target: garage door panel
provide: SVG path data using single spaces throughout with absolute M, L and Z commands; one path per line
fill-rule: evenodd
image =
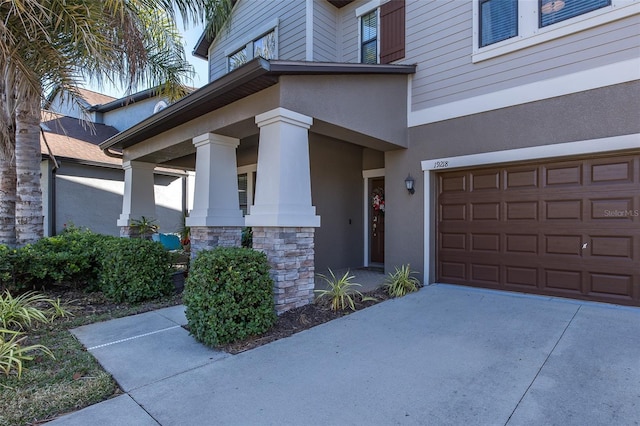
M 470 174 L 472 184 L 471 189 L 473 192 L 482 191 L 491 191 L 489 190 L 498 191 L 501 189 L 500 180 L 500 175 L 499 171 L 494 170 L 492 171 L 482 171 L 475 173 Z
M 582 185 L 583 179 L 583 166 L 581 162 L 574 162 L 572 163 L 561 163 L 556 165 L 543 167 L 544 184 L 545 186 L 557 188 L 558 187 L 578 187 Z
M 595 184 L 617 182 L 633 182 L 634 178 L 634 163 L 633 159 L 629 158 L 628 159 L 616 160 L 609 160 L 591 161 L 591 172 L 590 181 Z
M 471 203 L 471 220 L 492 221 L 500 221 L 500 202 L 493 202 L 489 203 L 483 202 L 477 203 Z
M 593 295 L 603 297 L 609 297 L 613 296 L 618 298 L 620 297 L 631 300 L 630 296 L 633 291 L 633 275 L 627 275 L 610 274 L 600 273 L 589 273 L 589 287 L 588 292 Z
M 560 269 L 544 269 L 543 276 L 544 278 L 542 287 L 555 291 L 561 290 L 565 293 L 569 292 L 581 294 L 582 282 L 582 270 Z
M 565 199 L 561 200 L 544 201 L 545 220 L 582 220 L 583 216 L 583 205 L 581 199 L 568 200 Z
M 485 284 L 483 286 L 489 286 L 495 288 L 501 288 L 500 269 L 500 265 L 494 264 L 475 263 L 471 263 L 470 279 L 476 282 Z
M 505 250 L 506 254 L 532 254 L 537 255 L 539 251 L 538 240 L 538 234 L 505 234 Z
M 473 170 L 441 173 L 439 182 L 448 182 L 447 191 L 441 190 L 438 199 L 438 280 L 444 282 L 609 302 L 640 306 L 640 155 L 549 162 L 533 165 L 496 167 Z
M 624 258 L 633 261 L 633 239 L 629 236 L 591 236 L 590 239 L 591 243 L 590 246 L 589 255 L 598 257 L 613 258 Z
M 539 283 L 538 274 L 538 269 L 531 267 L 507 266 L 505 268 L 505 288 L 508 289 L 527 290 L 531 291 L 537 288 Z
M 497 254 L 500 252 L 500 240 L 501 238 L 499 233 L 488 234 L 486 233 L 471 233 L 471 249 L 478 251 L 493 252 Z
M 525 188 L 536 188 L 540 185 L 538 180 L 539 176 L 537 167 L 533 168 L 516 168 L 505 171 L 505 190 L 521 190 Z
M 440 189 L 441 193 L 460 192 L 466 191 L 467 187 L 467 175 L 458 173 L 454 174 L 445 176 L 441 176 L 440 183 Z
M 506 220 L 531 220 L 538 221 L 538 201 L 515 201 L 513 202 L 505 202 L 506 210 Z

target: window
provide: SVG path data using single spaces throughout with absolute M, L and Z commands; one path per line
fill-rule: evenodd
M 539 26 L 543 27 L 575 17 L 612 4 L 610 0 L 540 0 L 540 21 Z
M 378 31 L 378 10 L 376 9 L 361 17 L 361 63 L 372 64 L 376 64 L 378 61 L 377 45 Z
M 361 63 L 372 64 L 388 64 L 401 59 L 405 57 L 405 17 L 406 11 L 405 0 L 372 0 L 356 9 L 356 17 L 359 23 L 359 59 Z
M 240 66 L 245 63 L 248 62 L 247 51 L 246 47 L 238 51 L 228 57 L 228 71 L 232 71 Z
M 475 63 L 541 44 L 612 22 L 640 14 L 640 0 L 473 0 L 473 47 L 472 62 Z
M 482 47 L 508 39 L 517 36 L 518 32 L 518 13 L 517 0 L 480 0 L 480 47 Z
M 250 42 L 240 47 L 236 44 L 234 50 L 230 50 L 231 53 L 226 52 L 227 58 L 227 68 L 229 73 L 244 64 L 255 58 L 260 57 L 267 59 L 277 59 L 277 27 L 273 28 L 277 23 L 277 21 L 269 26 L 270 30 L 266 31 L 258 32 L 252 37 Z
M 253 57 L 261 57 L 265 59 L 275 59 L 276 46 L 275 35 L 275 31 L 272 31 L 258 39 L 253 42 Z
M 238 182 L 239 200 L 239 204 L 244 216 L 248 214 L 248 196 L 247 192 L 248 188 L 248 173 L 246 173 L 237 175 Z
M 254 202 L 254 198 L 255 190 L 257 165 L 255 164 L 245 166 L 241 166 L 237 168 L 238 195 L 239 195 L 239 207 L 243 214 L 245 216 L 251 212 L 251 208 Z

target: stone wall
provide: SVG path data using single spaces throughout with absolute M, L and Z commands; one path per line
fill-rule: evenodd
M 212 249 L 216 247 L 240 247 L 241 245 L 242 227 L 216 227 L 192 226 L 190 228 L 191 250 L 191 255 L 192 259 L 200 250 Z
M 314 296 L 314 237 L 315 229 L 310 227 L 259 227 L 253 226 L 253 248 L 266 254 L 271 266 L 271 275 L 274 282 L 274 292 L 276 311 L 279 315 L 288 310 L 311 303 Z

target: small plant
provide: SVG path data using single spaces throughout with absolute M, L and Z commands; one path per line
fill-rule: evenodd
M 317 301 L 320 302 L 324 298 L 328 298 L 330 302 L 330 308 L 334 311 L 346 309 L 348 307 L 355 312 L 355 296 L 360 297 L 362 301 L 375 300 L 374 298 L 366 297 L 359 291 L 353 287 L 362 285 L 351 281 L 355 278 L 348 270 L 340 279 L 336 277 L 333 271 L 329 268 L 330 278 L 322 274 L 317 275 L 328 284 L 329 289 L 315 290 L 313 291 L 318 294 Z
M 55 359 L 53 353 L 46 347 L 39 344 L 27 346 L 22 346 L 23 341 L 28 337 L 21 332 L 0 328 L 0 371 L 4 372 L 6 376 L 10 375 L 13 370 L 17 373 L 18 378 L 20 378 L 23 370 L 23 362 L 33 360 L 34 356 L 31 352 L 39 351 Z
M 252 228 L 250 227 L 245 227 L 242 229 L 241 238 L 241 246 L 245 248 L 252 248 L 253 246 L 253 239 Z
M 390 273 L 385 280 L 384 287 L 390 297 L 396 298 L 397 297 L 401 297 L 409 293 L 418 291 L 418 289 L 423 286 L 418 279 L 412 276 L 417 273 L 410 270 L 410 265 L 403 265 L 399 268 L 396 268 L 394 273 Z
M 270 268 L 265 254 L 250 249 L 219 247 L 213 250 L 201 250 L 192 263 L 183 294 L 183 301 L 186 307 L 186 314 L 191 334 L 198 340 L 209 346 L 215 346 L 241 340 L 253 335 L 258 335 L 268 330 L 276 321 L 273 292 L 273 282 L 269 274 Z
M 41 294 L 33 292 L 28 292 L 16 297 L 15 298 L 6 290 L 4 295 L 0 295 L 0 328 L 4 329 L 21 330 L 31 327 L 34 322 L 47 323 L 58 317 L 63 317 L 70 314 L 60 305 L 60 301 L 48 298 Z M 49 308 L 41 308 L 40 305 L 49 305 Z
M 160 229 L 156 219 L 141 216 L 141 219 L 132 219 L 130 225 L 131 228 L 135 231 L 138 236 L 145 238 L 149 237 Z

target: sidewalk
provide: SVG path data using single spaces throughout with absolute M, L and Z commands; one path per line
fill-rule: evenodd
M 365 425 L 414 424 L 455 425 L 582 425 L 638 424 L 640 410 L 640 309 L 434 284 L 406 297 L 380 304 L 255 349 L 233 356 L 197 344 L 180 325 L 186 321 L 181 306 L 86 326 L 73 331 L 121 385 L 126 394 L 60 418 L 50 425 L 319 425 L 340 424 Z

